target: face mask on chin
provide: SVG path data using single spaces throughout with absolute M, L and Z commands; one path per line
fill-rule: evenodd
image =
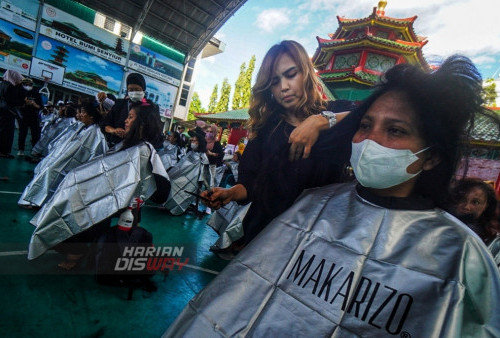
M 371 140 L 367 139 L 357 143 L 352 143 L 351 165 L 352 165 L 356 178 L 361 185 L 368 188 L 383 189 L 389 188 L 405 182 L 418 175 L 422 171 L 412 174 L 407 172 L 408 166 L 418 160 L 417 154 L 418 154 L 430 148 L 428 147 L 416 153 L 408 149 L 394 149 L 385 147 Z
M 26 91 L 30 91 L 34 88 L 31 86 L 23 86 L 23 87 Z
M 131 92 L 128 92 L 128 95 L 131 101 L 134 102 L 138 102 L 142 100 L 143 99 L 145 95 L 144 91 L 135 91 Z

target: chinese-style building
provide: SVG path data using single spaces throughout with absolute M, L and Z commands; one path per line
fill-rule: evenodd
M 422 48 L 427 43 L 427 39 L 414 33 L 413 24 L 418 16 L 406 18 L 393 18 L 385 15 L 385 8 L 388 1 L 380 1 L 369 16 L 361 19 L 348 19 L 337 16 L 339 25 L 334 34 L 329 34 L 330 39 L 324 39 L 317 37 L 318 47 L 312 59 L 314 65 L 325 86 L 325 92 L 329 94 L 329 98 L 353 100 L 357 101 L 366 98 L 370 93 L 370 89 L 379 81 L 382 74 L 394 65 L 405 63 L 416 65 L 428 72 L 431 68 L 423 56 Z M 472 134 L 471 148 L 472 152 L 469 165 L 468 176 L 474 176 L 490 181 L 495 181 L 500 171 L 500 131 L 497 125 L 486 117 L 478 116 Z M 215 123 L 224 128 L 239 131 L 235 137 L 230 137 L 229 144 L 236 144 L 246 131 L 241 128 L 242 123 L 248 119 L 248 108 L 216 114 L 195 114 L 198 118 Z M 495 113 L 500 114 L 500 108 L 489 108 Z
M 396 64 L 407 63 L 420 66 L 423 70 L 428 70 L 429 66 L 422 54 L 422 47 L 427 43 L 427 39 L 416 34 L 413 28 L 413 24 L 417 17 L 403 18 L 393 18 L 385 15 L 385 8 L 388 1 L 380 1 L 369 16 L 361 19 L 349 19 L 337 16 L 339 26 L 335 33 L 329 34 L 330 40 L 317 37 L 318 47 L 312 59 L 314 65 L 321 79 L 337 99 L 362 100 L 370 94 L 370 88 L 379 81 L 381 75 L 387 70 Z

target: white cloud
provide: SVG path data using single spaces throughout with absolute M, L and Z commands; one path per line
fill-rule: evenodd
M 75 57 L 77 58 L 97 66 L 103 69 L 103 70 L 107 70 L 107 62 L 103 59 L 96 56 L 89 55 L 87 58 L 84 54 L 79 54 Z
M 271 9 L 267 9 L 263 11 L 257 16 L 256 25 L 262 30 L 267 33 L 272 33 L 275 29 L 280 28 L 284 28 L 290 24 L 289 13 L 290 13 L 289 9 L 285 8 L 275 8 Z
M 298 6 L 299 11 L 300 10 L 316 11 L 321 10 L 319 11 L 331 10 L 335 8 L 339 4 L 335 1 L 329 0 L 306 0 L 305 2 Z
M 121 80 L 122 79 L 118 80 L 110 76 L 101 76 L 108 84 L 108 88 L 109 86 L 110 88 L 109 84 L 114 84 L 110 87 L 113 87 L 119 88 L 121 84 Z
M 476 64 L 481 64 L 492 63 L 496 62 L 497 59 L 494 57 L 490 55 L 480 55 L 476 57 L 471 58 L 473 59 L 471 60 Z

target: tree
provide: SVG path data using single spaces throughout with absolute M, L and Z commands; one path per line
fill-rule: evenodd
M 244 84 L 246 72 L 246 65 L 244 61 L 240 67 L 240 72 L 237 80 L 235 84 L 235 89 L 233 94 L 233 98 L 232 109 L 235 110 L 241 108 L 242 90 Z
M 214 112 L 224 112 L 229 110 L 229 99 L 231 90 L 231 86 L 229 83 L 227 78 L 224 78 L 223 83 L 221 89 L 221 93 L 220 98 L 217 104 L 216 111 Z
M 205 113 L 205 109 L 202 106 L 201 100 L 200 100 L 198 92 L 194 92 L 192 97 L 187 119 L 190 120 L 195 120 L 196 118 L 193 113 Z
M 216 83 L 211 94 L 210 100 L 207 111 L 211 113 L 212 113 L 216 112 L 217 102 L 218 89 L 218 85 Z
M 241 99 L 240 106 L 241 108 L 245 107 L 249 107 L 250 103 L 251 89 L 251 83 L 253 72 L 255 68 L 255 64 L 256 58 L 253 54 L 249 62 L 249 65 L 245 73 L 245 77 L 241 90 Z
M 496 100 L 497 96 L 496 89 L 496 84 L 494 79 L 493 78 L 489 78 L 485 80 L 483 99 L 484 99 L 485 105 L 490 106 L 496 107 Z

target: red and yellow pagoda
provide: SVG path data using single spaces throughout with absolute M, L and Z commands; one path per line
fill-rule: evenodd
M 388 1 L 379 1 L 378 7 L 374 7 L 371 15 L 361 19 L 348 19 L 337 16 L 339 26 L 334 34 L 329 34 L 330 39 L 317 38 L 319 45 L 312 59 L 314 65 L 319 75 L 327 87 L 337 99 L 362 100 L 369 95 L 371 87 L 379 81 L 381 75 L 388 69 L 397 64 L 406 63 L 417 65 L 427 70 L 429 66 L 422 54 L 422 48 L 427 42 L 426 38 L 415 34 L 413 24 L 417 16 L 402 19 L 385 16 L 385 8 Z

